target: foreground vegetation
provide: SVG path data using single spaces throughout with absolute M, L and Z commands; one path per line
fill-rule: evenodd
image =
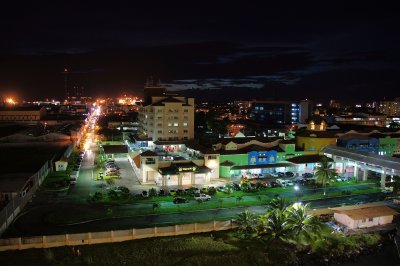
M 241 239 L 235 231 L 221 232 L 183 236 L 146 239 L 116 243 L 83 246 L 69 247 L 64 247 L 48 249 L 33 249 L 29 250 L 0 252 L 0 265 L 61 265 L 160 265 L 255 265 L 316 265 L 337 263 L 357 254 L 362 254 L 377 249 L 381 238 L 377 235 L 357 235 L 346 237 L 339 235 L 328 236 L 322 241 L 317 242 L 307 249 L 295 245 L 282 243 L 278 244 L 264 243 L 252 240 Z M 306 253 L 311 250 L 310 254 Z

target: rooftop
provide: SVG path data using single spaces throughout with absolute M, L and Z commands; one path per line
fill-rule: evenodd
M 324 156 L 323 155 L 313 154 L 311 155 L 304 155 L 293 157 L 289 159 L 287 159 L 287 161 L 295 164 L 300 164 L 315 163 L 321 161 L 321 160 Z M 334 161 L 333 160 L 329 158 L 330 161 Z
M 354 220 L 360 220 L 377 217 L 385 216 L 389 216 L 398 214 L 399 213 L 395 210 L 387 206 L 383 205 L 379 206 L 371 206 L 358 208 L 348 209 L 335 209 L 335 213 L 339 213 L 344 214 L 348 216 Z
M 330 145 L 321 148 L 322 152 L 334 155 L 351 159 L 356 161 L 363 162 L 381 167 L 383 167 L 400 171 L 400 158 L 397 158 L 383 155 L 379 155 L 372 153 L 362 151 L 346 149 L 346 148 Z
M 128 153 L 128 146 L 126 145 L 103 145 L 104 153 L 107 154 L 127 153 Z

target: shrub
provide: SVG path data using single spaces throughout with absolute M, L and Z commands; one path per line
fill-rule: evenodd
M 119 199 L 118 198 L 118 193 L 116 191 L 112 190 L 111 189 L 108 193 L 109 198 L 113 200 Z
M 156 197 L 157 195 L 157 190 L 155 188 L 151 188 L 149 191 L 149 197 Z
M 92 196 L 91 200 L 94 201 L 98 201 L 103 199 L 103 194 L 100 192 L 94 192 L 96 193 Z
M 217 191 L 215 187 L 209 187 L 208 190 L 208 194 L 212 196 L 213 195 L 215 195 Z

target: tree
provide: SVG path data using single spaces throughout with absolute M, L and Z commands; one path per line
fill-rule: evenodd
M 336 178 L 337 174 L 335 169 L 333 168 L 333 164 L 331 163 L 329 158 L 325 156 L 323 156 L 319 163 L 319 165 L 317 168 L 316 175 L 315 173 L 317 183 L 323 184 L 322 185 L 324 189 L 324 195 L 326 195 L 326 187 L 327 183 L 328 183 Z
M 278 195 L 279 196 L 275 196 L 267 205 L 267 208 L 270 210 L 278 209 L 283 211 L 284 210 L 285 210 L 288 205 L 288 202 L 283 198 L 282 198 Z
M 243 201 L 243 196 L 237 196 L 236 199 L 237 204 L 240 204 L 241 201 Z
M 270 241 L 280 240 L 281 241 L 287 241 L 290 235 L 291 231 L 286 219 L 285 211 L 277 208 L 278 209 L 272 209 L 268 211 L 265 215 L 260 216 L 259 223 L 260 221 L 261 234 L 266 236 Z
M 302 238 L 310 242 L 312 241 L 314 236 L 318 235 L 320 231 L 321 225 L 320 221 L 314 216 L 309 214 L 308 213 L 310 209 L 310 202 L 304 205 L 300 203 L 294 203 L 294 204 L 285 209 L 285 215 L 287 220 L 287 224 L 291 231 L 294 239 L 298 240 Z
M 225 187 L 225 191 L 228 195 L 229 194 L 233 192 L 233 185 L 230 183 L 226 183 Z
M 257 218 L 258 218 L 255 214 L 250 212 L 246 209 L 245 211 L 239 214 L 238 217 L 235 222 L 238 226 L 238 230 L 242 233 L 247 237 L 251 236 L 252 235 L 257 232 L 257 227 L 258 223 Z

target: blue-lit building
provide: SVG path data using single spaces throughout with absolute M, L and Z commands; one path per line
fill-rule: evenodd
M 271 124 L 279 124 L 283 125 L 305 123 L 308 118 L 311 114 L 311 105 L 309 101 L 280 101 L 268 100 L 266 101 L 253 101 L 251 107 L 251 118 L 255 121 L 260 123 Z
M 378 154 L 379 150 L 379 139 L 377 138 L 371 137 L 367 135 L 359 134 L 346 134 L 337 139 L 337 146 L 360 151 L 370 152 Z

